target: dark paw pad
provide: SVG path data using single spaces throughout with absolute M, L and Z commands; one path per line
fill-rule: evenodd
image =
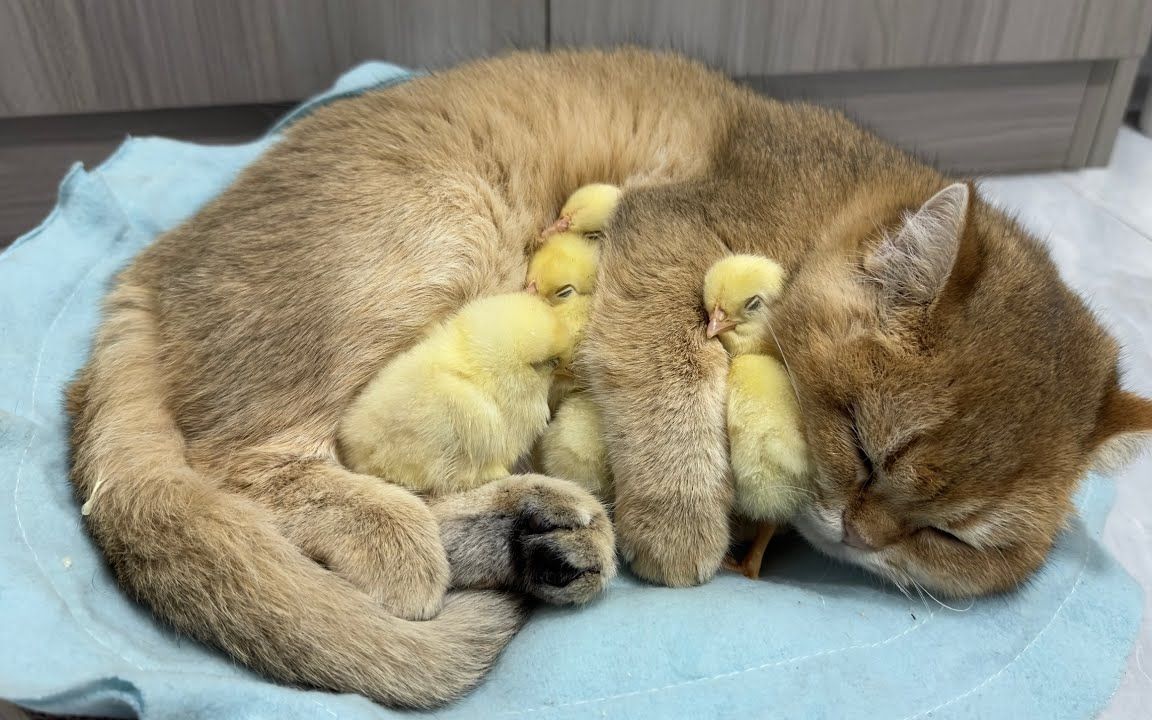
M 525 530 L 516 536 L 512 550 L 516 574 L 521 580 L 525 592 L 549 603 L 560 604 L 585 602 L 602 589 L 601 568 L 595 563 L 581 564 L 580 544 L 572 536 L 580 531 L 528 529 L 525 525 Z
M 512 518 L 509 547 L 512 568 L 518 587 L 526 593 L 546 602 L 557 604 L 586 603 L 603 591 L 614 575 L 616 570 L 614 540 L 611 524 L 602 508 L 590 495 L 567 483 L 539 477 L 520 498 Z
M 563 556 L 562 552 L 546 540 L 541 542 L 529 543 L 524 549 L 525 567 L 522 575 L 533 579 L 535 583 L 560 588 L 566 587 L 588 570 L 575 567 Z

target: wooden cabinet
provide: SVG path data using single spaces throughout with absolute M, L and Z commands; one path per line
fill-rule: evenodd
M 762 91 L 786 99 L 801 98 L 841 108 L 864 125 L 946 169 L 979 172 L 1082 167 L 1107 162 L 1152 25 L 1152 0 L 0 0 L 0 186 L 15 188 L 0 204 L 0 245 L 34 222 L 50 206 L 56 183 L 71 159 L 95 160 L 117 145 L 126 132 L 164 134 L 202 142 L 251 136 L 273 113 L 328 86 L 341 72 L 361 61 L 378 58 L 413 67 L 436 68 L 509 49 L 634 44 L 680 51 L 699 58 Z
M 550 42 L 554 45 L 614 45 L 624 42 L 683 51 L 703 59 L 733 75 L 756 75 L 1088 60 L 1138 56 L 1144 52 L 1152 22 L 1152 3 L 1140 0 L 711 0 L 552 0 L 549 22 Z
M 386 59 L 406 66 L 439 67 L 513 47 L 540 48 L 546 46 L 546 0 L 184 0 L 0 0 L 0 117 L 275 102 L 302 99 L 324 88 L 342 71 L 365 59 Z
M 721 0 L 551 0 L 548 38 L 551 46 L 608 46 L 626 43 L 677 50 L 696 56 L 772 95 L 821 103 L 842 109 L 869 128 L 947 169 L 976 172 L 1083 167 L 1107 162 L 1139 62 L 1152 32 L 1152 2 L 1145 0 Z
M 753 77 L 746 81 L 763 92 L 784 99 L 802 99 L 839 108 L 875 132 L 916 153 L 934 165 L 961 172 L 984 173 L 1056 168 L 1085 164 L 1086 157 L 1073 157 L 1074 152 L 1087 154 L 1092 141 L 1077 143 L 1078 123 L 1092 80 L 1092 63 L 1055 63 L 1040 65 L 981 66 Z

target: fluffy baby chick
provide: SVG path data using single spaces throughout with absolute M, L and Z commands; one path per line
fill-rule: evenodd
M 758 523 L 755 537 L 742 562 L 728 561 L 728 566 L 752 578 L 758 577 L 764 553 L 778 525 L 788 523 L 811 494 L 812 463 L 800 426 L 799 410 L 789 376 L 781 363 L 770 355 L 748 354 L 733 358 L 728 377 L 727 425 L 730 448 L 730 459 L 735 487 L 735 508 L 738 514 Z
M 550 235 L 536 250 L 529 262 L 525 284 L 527 290 L 538 294 L 552 305 L 558 305 L 577 295 L 591 296 L 595 289 L 600 253 L 599 244 L 576 232 L 569 231 Z
M 554 307 L 573 333 L 573 346 L 578 345 L 583 336 L 583 330 L 588 318 L 592 294 L 595 289 L 600 252 L 599 244 L 575 232 L 565 232 L 548 236 L 530 259 L 526 279 L 526 290 L 537 294 Z M 557 372 L 550 399 L 550 407 L 555 410 L 563 398 L 574 389 L 575 379 L 571 372 L 570 357 L 565 357 Z
M 590 184 L 579 188 L 570 196 L 561 209 L 558 219 L 550 226 L 543 231 L 542 235 L 546 237 L 554 233 L 568 231 L 582 235 L 601 231 L 611 216 L 619 202 L 621 191 L 618 187 L 607 184 Z
M 778 264 L 762 256 L 736 255 L 719 260 L 706 274 L 703 299 L 709 314 L 707 336 L 718 338 L 733 357 L 728 377 L 727 426 L 735 491 L 735 508 L 738 514 L 758 523 L 756 538 L 742 562 L 729 559 L 726 564 L 750 578 L 758 577 L 765 550 L 778 525 L 789 521 L 811 493 L 812 462 L 800 426 L 799 406 L 786 369 L 776 358 L 765 352 L 771 343 L 770 305 L 781 293 L 786 273 Z
M 574 481 L 604 501 L 611 501 L 613 494 L 613 485 L 603 438 L 603 429 L 600 412 L 586 392 L 579 391 L 572 394 L 565 400 L 543 434 L 537 446 L 536 457 L 538 466 L 545 474 Z
M 549 420 L 548 396 L 555 367 L 572 352 L 573 334 L 557 311 L 537 296 L 520 292 L 477 299 L 431 331 L 424 339 L 381 369 L 353 402 L 339 425 L 338 439 L 342 460 L 353 471 L 374 475 L 428 495 L 440 495 L 469 489 L 508 475 L 517 458 L 529 451 Z
M 716 262 L 707 272 L 704 283 L 704 304 L 709 317 L 706 333 L 709 338 L 718 337 L 731 356 L 762 352 L 771 345 L 769 305 L 782 293 L 786 273 L 780 265 L 765 257 L 739 254 L 728 256 Z
M 537 445 L 534 457 L 536 466 L 547 474 L 575 481 L 604 499 L 610 498 L 612 485 L 603 444 L 600 414 L 571 371 L 569 359 L 565 359 L 558 370 L 549 401 L 555 414 Z M 582 338 L 595 289 L 599 257 L 599 245 L 578 232 L 568 231 L 549 236 L 531 258 L 526 279 L 527 290 L 538 294 L 554 306 L 573 334 L 576 346 Z

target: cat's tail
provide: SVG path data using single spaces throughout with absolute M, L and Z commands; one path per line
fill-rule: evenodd
M 452 594 L 439 616 L 427 621 L 407 621 L 389 615 L 366 595 L 303 556 L 272 524 L 264 510 L 240 497 L 223 491 L 187 465 L 183 436 L 165 405 L 165 386 L 157 365 L 158 335 L 149 292 L 122 283 L 111 295 L 90 362 L 68 393 L 72 422 L 73 479 L 91 530 L 124 588 L 180 630 L 223 649 L 239 661 L 281 681 L 361 694 L 388 705 L 429 708 L 453 699 L 477 683 L 524 620 L 519 599 L 496 593 Z

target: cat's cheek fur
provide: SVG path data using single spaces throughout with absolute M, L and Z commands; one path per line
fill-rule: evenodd
M 964 548 L 950 548 L 911 535 L 878 550 L 861 550 L 843 543 L 842 510 L 814 505 L 808 507 L 795 520 L 795 527 L 810 544 L 825 555 L 845 563 L 855 565 L 884 578 L 906 591 L 920 589 L 948 597 L 967 597 L 1010 590 L 1017 586 L 1043 563 L 1050 541 L 1039 538 L 1010 547 Z

